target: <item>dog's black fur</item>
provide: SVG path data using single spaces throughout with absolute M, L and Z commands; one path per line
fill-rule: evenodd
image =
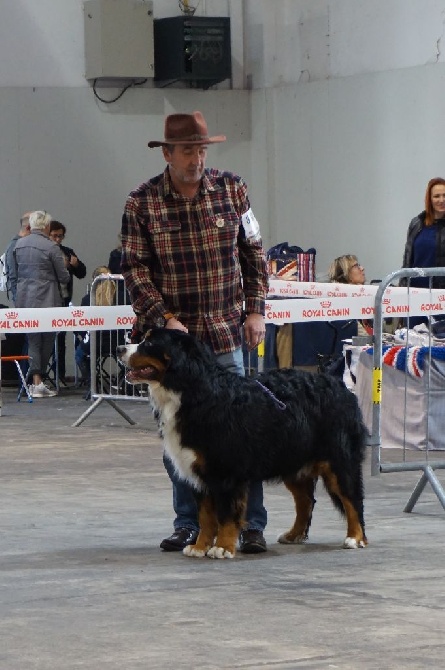
M 365 546 L 367 542 L 364 529 L 362 464 L 365 450 L 365 430 L 355 396 L 336 378 L 323 374 L 313 374 L 290 369 L 273 370 L 251 378 L 244 378 L 222 367 L 208 348 L 187 333 L 169 329 L 154 329 L 139 346 L 121 347 L 120 356 L 131 370 L 128 377 L 135 383 L 149 383 L 152 402 L 160 423 L 166 451 L 182 477 L 191 483 L 197 494 L 201 530 L 196 544 L 186 547 L 184 553 L 194 556 L 233 557 L 239 531 L 242 526 L 249 481 L 262 480 L 283 481 L 294 496 L 297 514 L 293 527 L 278 539 L 284 543 L 302 542 L 306 539 L 311 521 L 316 480 L 321 476 L 334 505 L 347 519 L 346 547 Z

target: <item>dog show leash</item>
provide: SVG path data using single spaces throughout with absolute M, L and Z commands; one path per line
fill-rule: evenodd
M 262 390 L 272 398 L 278 406 L 279 410 L 283 411 L 287 408 L 286 404 L 281 401 L 273 394 L 271 390 L 262 384 L 258 379 L 253 380 L 254 382 L 260 386 Z

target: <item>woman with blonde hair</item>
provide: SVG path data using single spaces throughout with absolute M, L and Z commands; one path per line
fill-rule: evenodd
M 344 321 L 340 320 L 326 323 L 318 322 L 287 324 L 281 328 L 276 338 L 277 363 L 279 367 L 297 367 L 308 371 L 325 370 L 333 360 L 342 359 L 342 340 L 357 335 L 366 335 L 373 331 L 366 323 L 353 320 Z M 335 259 L 329 269 L 329 278 L 331 282 L 360 285 L 365 283 L 365 273 L 356 256 L 351 254 L 345 254 Z
M 95 305 L 102 306 L 112 306 L 115 302 L 116 286 L 114 282 L 107 279 L 98 282 L 95 287 Z M 111 270 L 106 266 L 98 266 L 93 272 L 92 279 L 94 280 L 101 275 L 109 275 Z
M 329 279 L 331 282 L 340 283 L 364 285 L 366 280 L 364 268 L 358 261 L 357 256 L 350 254 L 345 254 L 335 259 L 332 263 L 329 269 Z
M 329 279 L 331 282 L 357 285 L 364 285 L 366 280 L 364 268 L 358 261 L 357 256 L 350 254 L 346 254 L 336 258 L 332 263 L 329 269 Z M 372 325 L 372 321 L 366 320 L 357 320 L 357 335 L 362 336 L 371 335 L 373 331 Z

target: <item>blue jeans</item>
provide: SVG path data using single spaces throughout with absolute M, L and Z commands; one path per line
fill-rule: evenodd
M 185 482 L 179 478 L 170 459 L 164 454 L 163 459 L 164 465 L 172 483 L 173 495 L 173 507 L 176 515 L 173 524 L 174 529 L 185 528 L 199 530 L 198 515 L 195 499 L 192 488 Z M 261 481 L 250 482 L 246 513 L 247 528 L 263 531 L 267 523 L 267 512 L 263 504 L 263 487 Z M 227 368 L 244 376 L 243 354 L 241 348 L 237 348 L 234 352 L 218 355 L 219 362 Z

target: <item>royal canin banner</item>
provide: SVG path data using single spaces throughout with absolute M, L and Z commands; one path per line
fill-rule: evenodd
M 130 305 L 100 307 L 99 306 L 83 307 L 38 308 L 12 308 L 0 310 L 0 333 L 11 332 L 15 333 L 65 331 L 107 330 L 126 329 L 131 329 L 136 317 Z
M 311 283 L 277 280 L 270 280 L 269 293 L 266 302 L 266 322 L 280 325 L 290 322 L 346 320 L 353 319 L 372 319 L 374 315 L 375 296 L 378 285 L 358 285 L 327 283 Z M 385 291 L 382 301 L 382 313 L 384 318 L 414 316 L 434 316 L 445 311 L 445 291 L 437 289 L 431 290 L 411 287 L 409 293 L 407 288 L 390 286 Z M 276 301 L 281 296 L 285 298 Z
M 290 282 L 271 280 L 269 296 L 266 301 L 266 322 L 281 325 L 287 323 L 310 321 L 325 321 L 373 318 L 376 286 L 358 286 L 342 284 Z M 44 332 L 131 329 L 136 317 L 130 305 L 103 307 L 93 306 L 89 307 L 31 308 L 10 308 L 0 310 L 0 333 Z M 433 316 L 445 312 L 445 291 L 411 288 L 408 294 L 407 288 L 389 287 L 385 292 L 382 302 L 383 318 L 424 315 Z M 281 296 L 285 299 L 275 299 Z
M 283 297 L 311 298 L 326 297 L 346 297 L 351 296 L 355 297 L 370 296 L 375 296 L 378 287 L 375 285 L 356 285 L 333 283 L 325 283 L 305 282 L 278 280 L 270 279 L 268 298 Z M 391 287 L 387 290 L 396 290 Z M 406 294 L 406 289 L 402 289 Z

